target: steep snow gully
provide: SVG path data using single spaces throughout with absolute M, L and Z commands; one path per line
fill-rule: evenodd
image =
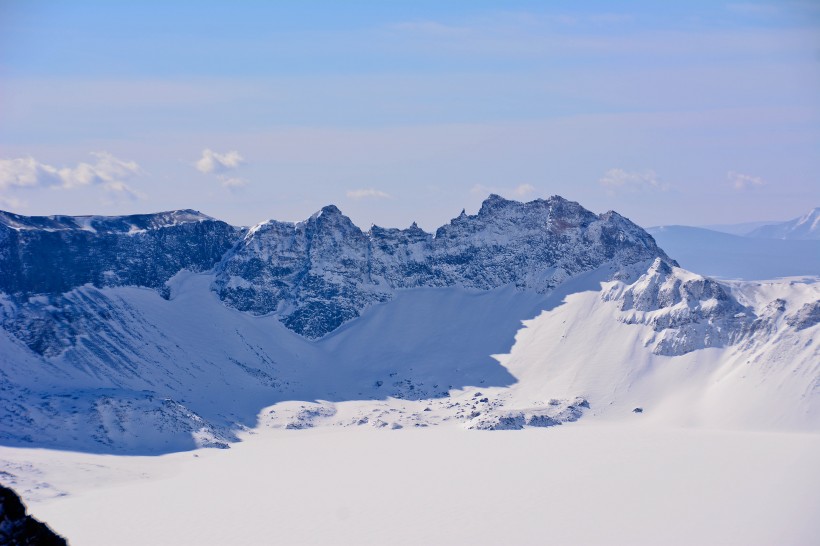
M 581 419 L 616 419 L 642 419 L 749 429 L 817 429 L 820 361 L 816 342 L 820 288 L 816 278 L 747 282 L 720 282 L 679 268 L 646 231 L 616 213 L 595 214 L 558 196 L 521 204 L 492 195 L 475 215 L 462 214 L 430 235 L 414 225 L 404 230 L 375 227 L 364 233 L 332 205 L 299 223 L 265 222 L 246 230 L 189 210 L 123 217 L 29 217 L 0 212 L 0 445 L 45 447 L 104 453 L 157 454 L 205 446 L 228 447 L 240 431 L 255 427 L 307 428 L 317 426 L 420 427 L 449 423 L 468 428 L 491 429 L 553 426 Z

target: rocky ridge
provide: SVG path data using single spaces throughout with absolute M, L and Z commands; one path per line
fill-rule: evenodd
M 495 356 L 506 353 L 527 328 L 521 324 L 541 313 L 552 315 L 577 293 L 596 300 L 595 308 L 574 308 L 571 324 L 546 340 L 544 349 L 566 342 L 566 328 L 601 334 L 617 321 L 632 326 L 653 355 L 680 356 L 707 347 L 758 350 L 753 339 L 792 341 L 817 327 L 818 305 L 806 296 L 798 305 L 766 301 L 740 304 L 729 285 L 680 269 L 644 230 L 614 212 L 598 215 L 560 197 L 521 203 L 490 195 L 476 215 L 462 214 L 432 234 L 418 228 L 361 230 L 332 205 L 300 223 L 265 222 L 250 229 L 236 228 L 190 210 L 125 217 L 25 217 L 0 213 L 0 393 L 0 441 L 10 445 L 35 445 L 118 453 L 156 453 L 203 447 L 227 447 L 238 431 L 255 426 L 260 409 L 275 404 L 269 423 L 287 428 L 321 425 L 392 427 L 425 426 L 451 421 L 473 428 L 491 429 L 548 426 L 573 421 L 601 402 L 575 386 L 559 393 L 545 391 L 507 399 L 505 393 L 519 381 Z M 350 401 L 371 401 L 369 409 L 343 410 Z
M 462 214 L 430 235 L 414 225 L 404 230 L 376 227 L 364 233 L 334 206 L 326 207 L 306 221 L 294 224 L 272 221 L 254 226 L 216 268 L 215 290 L 226 304 L 256 314 L 277 313 L 288 328 L 309 338 L 320 338 L 354 317 L 371 304 L 390 300 L 395 289 L 456 286 L 484 290 L 510 285 L 544 294 L 573 276 L 609 263 L 622 267 L 657 257 L 674 264 L 643 229 L 614 212 L 597 215 L 558 196 L 521 203 L 490 195 L 476 215 Z
M 234 244 L 241 234 L 242 230 L 192 210 L 179 210 L 161 213 L 113 217 L 91 216 L 70 217 L 65 216 L 27 217 L 0 211 L 0 291 L 22 301 L 32 296 L 61 294 L 88 283 L 96 287 L 119 286 L 141 286 L 156 289 L 167 296 L 166 282 L 181 270 L 202 271 L 211 269 Z
M 0 485 L 0 544 L 12 546 L 67 546 L 67 541 L 55 533 L 45 524 L 26 514 L 26 508 L 18 496 L 12 489 Z

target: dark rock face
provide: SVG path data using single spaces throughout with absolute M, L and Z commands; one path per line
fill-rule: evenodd
M 65 216 L 29 217 L 0 212 L 0 292 L 21 298 L 37 294 L 59 294 L 88 283 L 98 287 L 128 285 L 144 286 L 161 290 L 165 282 L 182 269 L 201 271 L 211 269 L 242 235 L 239 229 L 191 210 L 182 210 L 163 213 L 117 217 L 69 217 Z
M 375 301 L 385 301 L 386 295 L 367 289 L 363 284 L 370 284 L 368 257 L 368 237 L 334 206 L 327 206 L 306 221 L 294 224 L 271 221 L 253 228 L 233 252 L 219 265 L 216 288 L 221 298 L 228 304 L 241 310 L 260 314 L 281 311 L 283 323 L 292 330 L 309 337 L 319 337 L 358 315 L 357 310 Z M 282 310 L 281 306 L 291 304 L 291 310 Z
M 307 220 L 296 224 L 270 221 L 246 231 L 190 210 L 119 217 L 28 217 L 0 212 L 0 292 L 9 295 L 14 309 L 0 313 L 4 325 L 38 354 L 56 355 L 83 330 L 73 318 L 77 313 L 68 292 L 87 283 L 100 287 L 131 285 L 154 288 L 167 298 L 171 294 L 166 282 L 182 269 L 216 272 L 213 288 L 227 305 L 255 314 L 276 313 L 286 327 L 308 338 L 319 338 L 359 315 L 369 305 L 391 299 L 395 290 L 404 288 L 457 286 L 486 290 L 510 284 L 545 294 L 570 277 L 609 264 L 619 267 L 658 257 L 673 263 L 644 230 L 614 212 L 598 215 L 558 196 L 521 204 L 491 194 L 476 216 L 463 214 L 430 235 L 414 225 L 404 230 L 376 227 L 364 233 L 334 206 L 327 206 Z
M 12 489 L 0 485 L 0 546 L 67 546 L 66 540 L 53 532 L 48 526 L 26 514 L 26 509 L 19 497 Z
M 393 291 L 401 288 L 457 286 L 485 290 L 509 284 L 544 293 L 571 277 L 610 262 L 620 266 L 660 257 L 671 262 L 648 233 L 613 211 L 599 216 L 572 202 L 559 197 L 522 203 L 492 195 L 485 201 L 477 215 L 463 214 L 437 230 L 435 237 L 414 225 L 404 230 L 375 227 L 365 234 L 332 205 L 297 225 L 272 221 L 252 228 L 241 243 L 218 265 L 215 290 L 228 305 L 257 314 L 277 312 L 287 327 L 309 338 L 321 337 L 359 314 L 368 305 L 390 299 Z

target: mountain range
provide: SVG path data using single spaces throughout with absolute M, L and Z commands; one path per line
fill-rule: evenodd
M 799 217 L 786 221 L 760 221 L 735 224 L 719 224 L 700 226 L 702 228 L 729 234 L 757 238 L 762 238 L 792 240 L 815 240 L 820 239 L 820 207 L 816 207 L 805 214 Z
M 786 222 L 758 222 L 697 227 L 676 225 L 650 227 L 646 229 L 661 246 L 678 260 L 683 267 L 704 274 L 726 279 L 762 280 L 784 277 L 816 276 L 820 271 L 820 208 L 816 208 L 802 216 Z
M 111 453 L 159 453 L 203 446 L 228 447 L 238 432 L 259 425 L 292 428 L 353 425 L 397 428 L 455 421 L 466 427 L 490 429 L 553 426 L 591 416 L 626 418 L 639 413 L 648 418 L 749 427 L 809 428 L 817 424 L 820 359 L 813 341 L 820 321 L 820 290 L 817 282 L 724 283 L 680 268 L 649 233 L 615 212 L 595 214 L 559 196 L 522 203 L 491 195 L 474 216 L 463 213 L 435 231 L 373 227 L 363 232 L 331 204 L 298 224 L 271 220 L 249 228 L 235 227 L 192 210 L 117 217 L 28 217 L 0 211 L 0 443 Z

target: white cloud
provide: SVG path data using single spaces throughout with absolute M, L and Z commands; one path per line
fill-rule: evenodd
M 371 188 L 366 189 L 360 189 L 350 190 L 346 192 L 347 197 L 351 199 L 357 200 L 369 198 L 378 199 L 390 199 L 393 197 L 391 195 L 383 191 Z
M 202 153 L 202 156 L 194 165 L 196 169 L 205 174 L 209 174 L 213 173 L 218 174 L 233 170 L 245 163 L 244 158 L 236 151 L 230 151 L 224 154 L 215 152 L 209 149 L 205 149 Z
M 243 188 L 249 184 L 247 180 L 242 178 L 229 175 L 245 163 L 244 158 L 235 150 L 222 154 L 209 149 L 203 150 L 201 158 L 194 163 L 194 167 L 203 174 L 214 174 L 223 187 L 231 191 L 237 191 Z
M 521 184 L 515 188 L 512 192 L 513 195 L 519 197 L 523 197 L 532 193 L 535 192 L 536 188 L 529 184 Z
M 57 167 L 39 162 L 32 157 L 9 159 L 0 159 L 0 189 L 50 187 L 69 189 L 91 186 L 99 186 L 111 193 L 132 198 L 139 197 L 125 182 L 142 171 L 136 162 L 122 160 L 107 152 L 95 152 L 91 154 L 96 160 L 92 163 L 82 162 L 73 167 Z M 10 202 L 11 198 L 5 196 L 4 201 Z
M 657 175 L 653 170 L 637 171 L 628 171 L 618 168 L 614 168 L 607 171 L 602 178 L 599 179 L 599 184 L 605 187 L 610 193 L 623 192 L 631 192 L 661 190 L 665 190 L 669 188 L 659 180 Z
M 748 189 L 765 185 L 766 183 L 762 178 L 740 173 L 729 171 L 727 174 L 727 178 L 729 182 L 735 190 L 742 191 Z
M 24 157 L 26 158 L 4 159 L 0 159 L 0 190 L 6 190 L 10 188 L 18 187 L 61 186 L 63 182 L 60 177 L 58 169 L 49 165 L 39 163 L 33 157 Z
M 248 181 L 244 179 L 236 177 L 231 177 L 219 176 L 219 178 L 223 187 L 233 190 L 236 190 L 244 187 L 248 185 Z

